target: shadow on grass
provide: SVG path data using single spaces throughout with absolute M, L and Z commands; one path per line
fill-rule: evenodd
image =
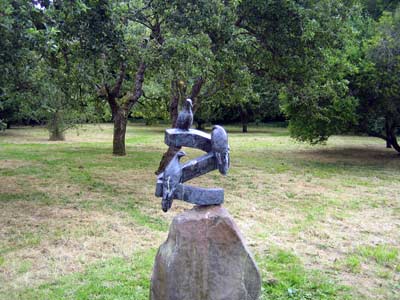
M 330 166 L 338 168 L 354 167 L 358 167 L 373 170 L 398 170 L 400 167 L 400 155 L 395 151 L 391 149 L 387 149 L 383 148 L 381 149 L 373 147 L 368 148 L 366 147 L 345 147 L 341 148 L 338 147 L 332 148 L 313 150 L 301 151 L 293 151 L 293 156 L 297 157 L 307 164 L 311 163 L 313 164 Z

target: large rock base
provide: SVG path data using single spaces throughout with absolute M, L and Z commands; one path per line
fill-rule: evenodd
M 226 210 L 219 206 L 194 207 L 178 215 L 174 218 L 170 228 L 168 239 L 160 247 L 155 260 L 151 284 L 150 299 L 155 300 L 254 300 L 258 299 L 261 287 L 261 282 L 259 272 L 251 255 L 244 243 L 242 236 L 232 218 Z

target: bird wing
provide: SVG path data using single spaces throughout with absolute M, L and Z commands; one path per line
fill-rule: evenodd
M 163 189 L 162 205 L 163 211 L 166 211 L 171 207 L 173 199 L 174 193 L 178 184 L 181 182 L 182 175 L 182 171 L 181 167 L 177 158 L 175 157 L 167 167 L 164 172 Z

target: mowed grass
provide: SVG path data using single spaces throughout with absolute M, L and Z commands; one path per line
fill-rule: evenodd
M 157 248 L 166 238 L 169 225 L 174 215 L 192 206 L 175 200 L 172 210 L 165 215 L 160 208 L 160 200 L 154 197 L 155 179 L 154 172 L 166 147 L 163 143 L 164 128 L 159 126 L 129 125 L 127 137 L 127 157 L 115 157 L 111 155 L 112 125 L 86 125 L 68 133 L 66 142 L 48 142 L 45 128 L 15 128 L 0 134 L 0 299 L 148 299 L 151 269 Z M 263 278 L 262 299 L 400 299 L 400 157 L 377 139 L 352 136 L 335 136 L 324 146 L 309 146 L 290 139 L 286 129 L 265 126 L 251 127 L 249 134 L 242 134 L 239 127 L 227 126 L 230 138 L 232 167 L 227 178 L 215 172 L 194 180 L 193 184 L 205 187 L 223 187 L 225 191 L 225 206 L 237 222 L 257 260 Z M 200 151 L 185 148 L 188 159 L 200 155 Z

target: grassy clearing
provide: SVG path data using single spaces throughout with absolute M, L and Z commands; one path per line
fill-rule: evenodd
M 173 216 L 190 206 L 176 200 L 171 213 L 161 213 L 159 200 L 154 197 L 155 171 L 162 153 L 167 148 L 163 143 L 163 128 L 132 125 L 128 129 L 126 158 L 111 156 L 111 125 L 90 126 L 68 133 L 66 142 L 48 142 L 46 129 L 39 128 L 17 128 L 0 134 L 0 299 L 147 299 L 149 280 L 155 250 L 166 237 L 168 226 Z M 232 170 L 227 178 L 214 173 L 195 179 L 193 183 L 200 186 L 223 186 L 226 191 L 226 207 L 238 223 L 256 257 L 263 275 L 263 299 L 398 299 L 400 295 L 400 269 L 399 265 L 400 225 L 400 160 L 393 150 L 387 150 L 380 140 L 363 137 L 333 137 L 326 146 L 313 147 L 295 142 L 289 138 L 286 129 L 266 127 L 250 128 L 250 134 L 241 134 L 239 128 L 228 127 L 232 152 Z M 189 157 L 197 156 L 199 151 L 185 149 Z
M 150 250 L 145 253 L 135 253 L 131 259 L 114 258 L 104 262 L 95 264 L 91 266 L 81 273 L 75 273 L 65 276 L 54 282 L 42 285 L 33 289 L 26 289 L 15 294 L 18 299 L 34 300 L 45 299 L 59 300 L 70 299 L 124 299 L 147 300 L 148 298 L 150 285 L 149 278 L 155 254 L 155 250 Z
M 304 268 L 297 256 L 290 252 L 278 249 L 273 249 L 269 256 L 258 259 L 260 268 L 264 271 L 263 277 L 266 278 L 262 287 L 263 293 L 261 299 L 324 299 L 350 299 L 350 295 L 347 288 L 331 280 L 321 272 L 315 270 L 309 271 Z

